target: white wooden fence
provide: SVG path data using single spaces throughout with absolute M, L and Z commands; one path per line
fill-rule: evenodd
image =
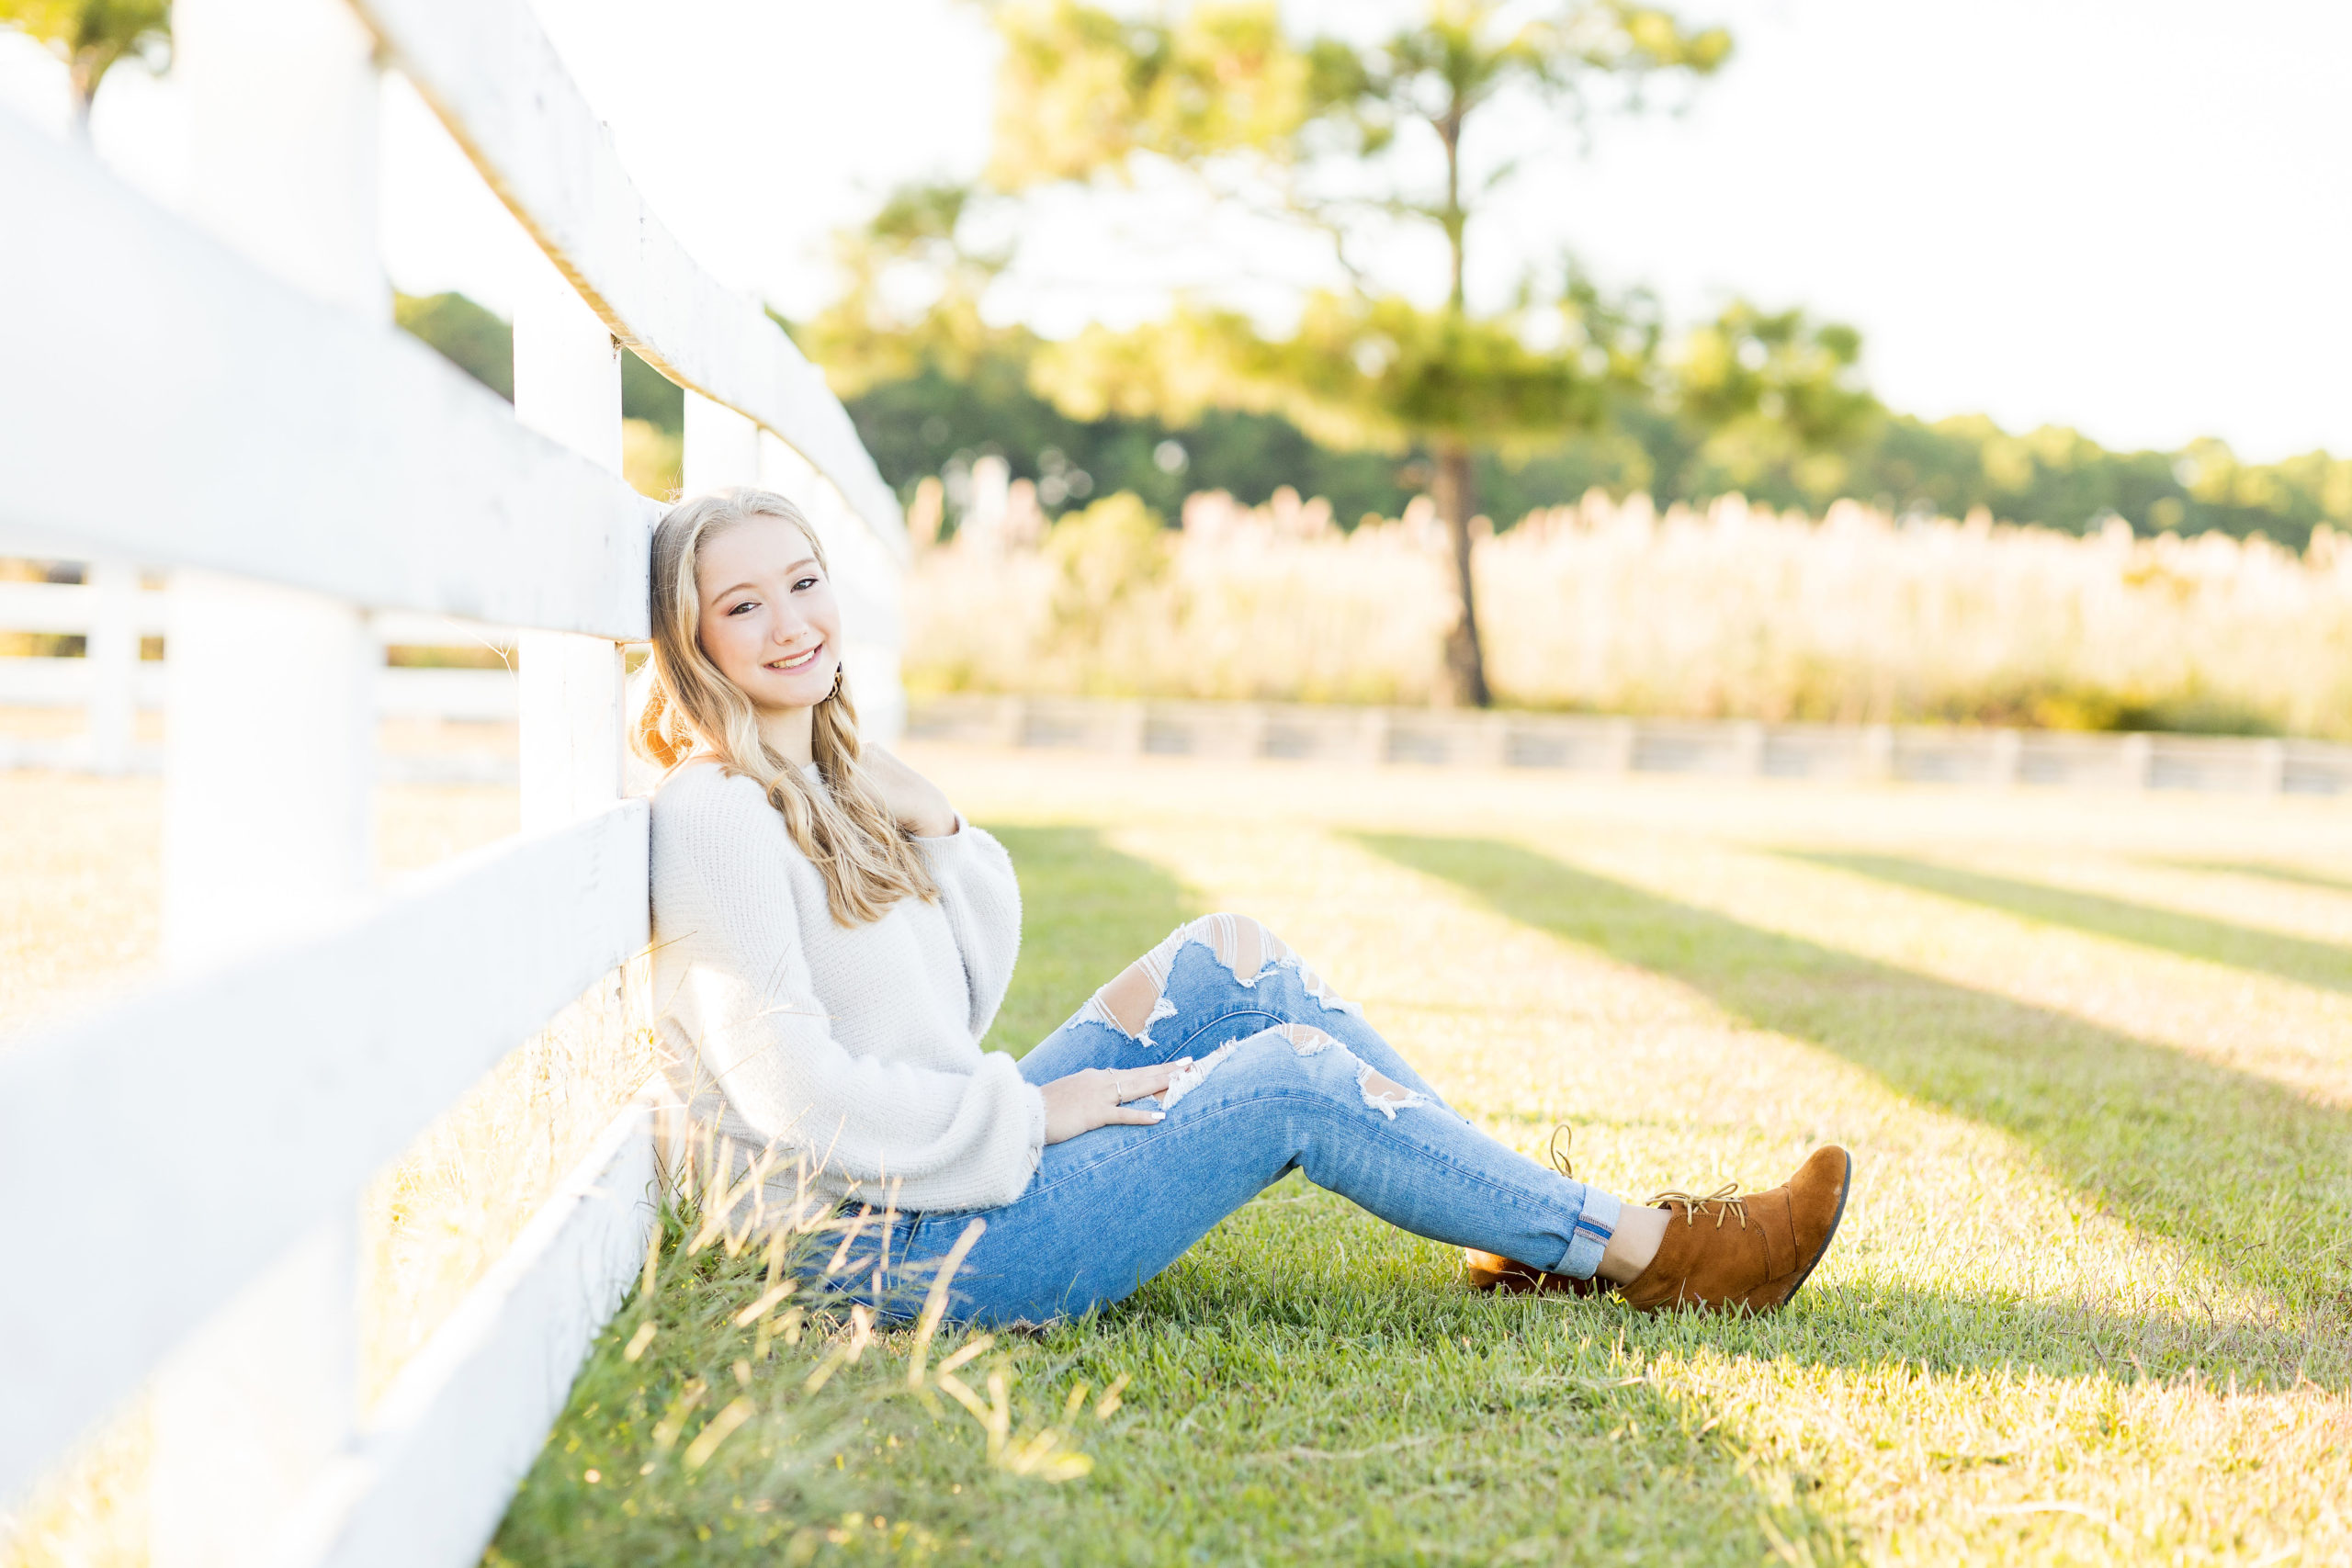
M 2256 795 L 2352 795 L 2352 746 L 2304 740 L 2147 733 L 2106 734 L 1928 726 L 1841 726 L 1321 705 L 950 694 L 918 699 L 903 716 L 912 737 L 1022 747 L 1228 759 L 1468 766 L 1800 780 L 2174 790 Z M 130 709 L 162 704 L 163 666 L 132 662 L 128 624 L 151 632 L 161 626 L 163 594 L 141 593 L 129 614 L 107 599 L 124 591 L 94 569 L 88 585 L 0 583 L 0 628 L 85 634 L 87 659 L 0 659 L 0 705 L 75 707 L 89 713 L 84 735 L 57 739 L 0 739 L 0 765 L 138 771 L 160 765 L 160 750 L 128 742 Z M 466 721 L 511 721 L 516 707 L 514 677 L 503 669 L 390 668 L 375 675 L 378 711 L 390 716 Z M 512 761 L 486 746 L 379 757 L 379 777 L 401 782 L 512 782 Z M 377 615 L 373 625 L 385 644 L 437 647 L 511 643 L 512 633 L 415 615 Z
M 165 760 L 162 744 L 141 739 L 138 715 L 162 711 L 167 704 L 167 664 L 141 657 L 141 639 L 164 636 L 170 594 L 160 587 L 141 587 L 140 572 L 106 562 L 80 562 L 82 582 L 0 581 L 0 633 L 36 633 L 84 637 L 84 657 L 0 657 L 0 709 L 71 711 L 83 716 L 78 732 L 30 735 L 0 733 L 0 768 L 35 768 L 112 774 L 161 773 Z M 510 663 L 503 668 L 384 665 L 372 674 L 372 707 L 380 718 L 510 725 L 518 715 L 517 678 Z M 516 631 L 401 611 L 370 615 L 367 630 L 379 647 L 459 650 L 512 649 Z M 513 783 L 513 763 L 496 745 L 473 749 L 379 754 L 377 776 L 385 782 Z M 899 722 L 895 688 L 887 686 L 874 707 L 886 731 Z
M 955 694 L 920 700 L 911 712 L 908 732 L 916 739 L 1146 755 L 1546 769 L 1602 773 L 1657 773 L 1850 782 L 2203 790 L 2259 795 L 2352 795 L 2352 746 L 2278 739 L 1912 727 L 1804 725 L 1396 708 Z
M 0 1496 L 17 1494 L 142 1386 L 153 1391 L 153 1561 L 162 1568 L 273 1562 L 447 1565 L 475 1561 L 560 1405 L 582 1355 L 643 1258 L 655 1168 L 644 1107 L 625 1115 L 363 1422 L 355 1402 L 356 1199 L 363 1184 L 508 1050 L 647 942 L 647 807 L 621 797 L 622 644 L 647 634 L 646 538 L 654 508 L 620 481 L 617 338 L 686 388 L 688 487 L 755 479 L 799 498 L 827 536 L 847 605 L 853 670 L 869 703 L 895 693 L 902 520 L 835 399 L 763 313 L 704 276 L 646 209 L 522 0 L 177 0 L 175 50 L 191 100 L 194 223 L 158 210 L 74 148 L 0 118 L 0 553 L 102 562 L 85 591 L 95 673 L 117 674 L 94 743 L 129 757 L 139 637 L 156 618 L 133 570 L 166 569 L 165 987 L 0 1051 Z M 382 615 L 401 611 L 518 627 L 523 833 L 386 898 L 372 890 L 368 821 Z M 375 236 L 374 118 L 382 67 L 407 73 L 551 264 L 516 318 L 514 408 L 392 328 Z

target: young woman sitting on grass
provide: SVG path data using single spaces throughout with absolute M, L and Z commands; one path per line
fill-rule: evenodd
M 1184 925 L 1102 987 L 1079 1012 L 1020 1061 L 978 1048 L 1011 979 L 1020 939 L 1019 890 L 1007 852 L 896 756 L 861 742 L 842 667 L 842 617 L 815 533 L 784 497 L 746 488 L 684 502 L 658 525 L 652 560 L 653 679 L 639 744 L 668 771 L 651 809 L 654 945 L 660 1029 L 698 1128 L 775 1217 L 812 1201 L 871 1207 L 839 1277 L 901 1303 L 979 1218 L 985 1223 L 951 1280 L 954 1314 L 984 1322 L 1046 1321 L 1118 1301 L 1175 1260 L 1222 1219 L 1293 1168 L 1408 1232 L 1466 1248 L 1474 1285 L 1621 1292 L 1633 1306 L 1770 1310 L 1793 1296 L 1831 1243 L 1851 1172 L 1843 1149 L 1818 1148 L 1784 1186 L 1748 1196 L 1667 1194 L 1637 1207 L 1508 1149 L 1456 1114 L 1345 999 L 1250 918 L 1215 914 Z

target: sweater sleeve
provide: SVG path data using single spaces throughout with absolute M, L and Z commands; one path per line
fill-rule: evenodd
M 752 785 L 710 790 L 678 819 L 657 818 L 656 854 L 683 858 L 697 932 L 697 957 L 668 1004 L 737 1113 L 772 1143 L 786 1173 L 797 1157 L 859 1184 L 876 1198 L 894 1190 L 899 1208 L 913 1211 L 993 1207 L 1018 1198 L 1037 1165 L 1046 1132 L 1043 1100 L 1004 1053 L 988 1054 L 970 1075 L 854 1054 L 836 1041 L 816 991 L 801 936 L 791 871 L 797 855 L 779 818 Z
M 941 893 L 941 903 L 964 964 L 970 1001 L 970 1022 L 975 1042 L 985 1036 L 1003 1001 L 1017 961 L 1022 930 L 1022 908 L 1018 882 L 1009 854 L 994 838 L 957 816 L 957 829 L 950 836 L 917 839 Z

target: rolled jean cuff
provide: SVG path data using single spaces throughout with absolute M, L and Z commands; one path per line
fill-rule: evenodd
M 1587 1187 L 1583 1208 L 1573 1228 L 1571 1244 L 1563 1258 L 1553 1271 L 1574 1279 L 1590 1279 L 1596 1274 L 1603 1253 L 1617 1226 L 1623 1207 L 1621 1199 L 1600 1189 Z

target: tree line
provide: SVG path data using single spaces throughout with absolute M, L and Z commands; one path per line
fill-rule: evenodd
M 1602 423 L 1521 454 L 1481 453 L 1474 468 L 1476 492 L 1497 528 L 1600 486 L 1615 497 L 1645 491 L 1662 506 L 1736 492 L 1775 508 L 1820 512 L 1834 499 L 1851 498 L 1891 513 L 1963 516 L 1980 508 L 1998 519 L 2083 534 L 2119 515 L 2142 533 L 2261 535 L 2301 550 L 2319 524 L 2352 529 L 2352 462 L 2318 452 L 2272 464 L 2243 464 L 2221 440 L 2199 440 L 2178 451 L 2114 451 L 2064 425 L 2012 434 L 1981 414 L 1928 421 L 1888 409 L 1867 392 L 1849 426 L 1808 460 L 1777 455 L 1748 428 L 1687 396 L 1674 364 L 1659 363 L 1647 388 L 1612 396 Z M 1045 482 L 1049 513 L 1095 495 L 1130 490 L 1169 517 L 1193 490 L 1223 490 L 1257 505 L 1283 485 L 1330 500 L 1344 526 L 1366 513 L 1393 517 L 1427 486 L 1426 452 L 1369 453 L 1320 446 L 1279 415 L 1210 409 L 1185 425 L 1148 417 L 1071 418 L 1033 388 L 1036 343 L 1013 333 L 981 355 L 946 365 L 926 356 L 899 375 L 866 383 L 844 401 L 884 474 L 907 495 L 921 478 L 982 454 L 1002 455 L 1015 476 Z M 1693 333 L 1737 338 L 1736 323 Z
M 1961 516 L 1980 507 L 1999 519 L 2082 534 L 2119 515 L 2142 533 L 2262 535 L 2300 550 L 2319 524 L 2352 530 L 2352 461 L 2316 453 L 2274 464 L 2241 464 L 2220 440 L 2199 440 L 2178 451 L 2112 451 L 2064 426 L 2012 434 L 1981 414 L 1929 422 L 1889 410 L 1869 394 L 1830 452 L 1835 467 L 1781 457 L 1679 384 L 1684 359 L 1661 358 L 1645 392 L 1616 394 L 1600 428 L 1570 432 L 1527 454 L 1480 456 L 1474 482 L 1496 527 L 1599 488 L 1697 505 L 1733 491 L 1778 509 L 1819 510 L 1844 496 L 1892 512 Z M 982 455 L 1001 456 L 1014 476 L 1036 481 L 1049 513 L 1125 490 L 1170 519 L 1193 490 L 1222 490 L 1256 505 L 1284 486 L 1329 500 L 1343 527 L 1367 513 L 1394 516 L 1428 484 L 1424 455 L 1352 451 L 1318 444 L 1281 415 L 1211 408 L 1183 425 L 1148 416 L 1072 417 L 1037 389 L 1032 378 L 1043 342 L 1018 328 L 992 333 L 974 353 L 944 352 L 931 332 L 910 333 L 903 359 L 876 378 L 847 377 L 845 405 L 885 478 L 908 500 L 921 479 Z M 397 299 L 398 322 L 503 396 L 512 397 L 511 326 L 459 293 Z M 624 355 L 624 412 L 675 437 L 684 426 L 680 389 L 632 355 Z M 1730 346 L 1710 353 L 1735 362 L 1755 312 L 1737 306 L 1698 333 Z M 796 334 L 821 348 L 823 333 L 804 326 Z
M 1604 290 L 1569 259 L 1513 257 L 1518 283 L 1504 296 L 1476 298 L 1471 263 L 1502 243 L 1484 215 L 1527 168 L 1560 152 L 1545 126 L 1589 143 L 1602 125 L 1691 96 L 1733 57 L 1731 36 L 1633 0 L 1560 0 L 1544 6 L 1443 0 L 1378 39 L 1293 35 L 1272 0 L 1207 0 L 1137 17 L 1075 0 L 993 0 L 987 12 L 1002 42 L 990 159 L 973 183 L 902 189 L 839 246 L 844 290 L 795 334 L 840 390 L 886 477 L 899 487 L 990 452 L 1035 482 L 1047 510 L 1125 490 L 1168 515 L 1192 489 L 1221 489 L 1254 502 L 1284 484 L 1329 499 L 1340 518 L 1396 513 L 1413 494 L 1428 495 L 1452 536 L 1461 616 L 1447 643 L 1456 701 L 1487 700 L 1469 558 L 1475 516 L 1500 525 L 1595 487 L 1696 503 L 1735 491 L 1776 507 L 1816 510 L 1847 496 L 1900 513 L 1974 513 L 2081 532 L 2119 515 L 2142 531 L 2260 533 L 2300 549 L 2321 523 L 2352 526 L 2352 463 L 2317 452 L 2273 464 L 2244 464 L 2219 440 L 2172 452 L 2113 452 L 2064 426 L 2013 434 L 1978 415 L 1928 422 L 1890 410 L 1860 382 L 1860 335 L 1846 325 L 1744 300 L 1676 333 L 1644 289 Z M 1215 298 L 1179 298 L 1162 320 L 1053 343 L 987 318 L 981 299 L 1016 257 L 1024 203 L 1122 189 L 1144 175 L 1174 174 L 1214 208 L 1294 230 L 1327 253 L 1326 280 L 1299 286 L 1283 331 Z M 169 52 L 167 0 L 0 0 L 0 23 L 40 38 L 68 64 L 79 125 L 107 68 L 128 57 L 157 67 Z M 400 321 L 501 390 L 512 388 L 505 324 L 459 296 L 401 299 Z M 627 411 L 674 439 L 683 417 L 677 391 L 632 356 L 624 384 Z M 1443 276 L 1415 277 L 1396 240 L 1433 239 Z
M 1902 513 L 1989 513 L 2079 530 L 2119 515 L 2147 530 L 2262 532 L 2299 547 L 2321 521 L 2352 522 L 2352 465 L 2315 454 L 2277 465 L 2243 465 L 2218 441 L 2177 453 L 2112 453 L 2063 427 L 2014 435 L 1980 418 L 1926 422 L 1890 411 L 1860 382 L 1860 334 L 1804 312 L 1736 300 L 1711 321 L 1675 333 L 1641 288 L 1610 293 L 1568 258 L 1514 255 L 1490 209 L 1525 173 L 1618 120 L 1693 95 L 1732 58 L 1730 35 L 1634 0 L 1431 0 L 1420 16 L 1377 38 L 1295 35 L 1272 0 L 1207 0 L 1140 17 L 1075 0 L 1001 0 L 988 10 L 1002 44 L 990 158 L 976 182 L 901 190 L 840 250 L 846 288 L 802 338 L 897 472 L 928 471 L 957 452 L 995 446 L 1048 502 L 1118 488 L 1166 503 L 1182 488 L 1216 487 L 1252 500 L 1280 482 L 1325 495 L 1347 517 L 1427 494 L 1452 538 L 1459 616 L 1446 641 L 1454 702 L 1488 702 L 1470 558 L 1476 513 L 1502 522 L 1597 485 L 1673 502 L 1727 493 L 1816 511 L 1847 495 Z M 1281 324 L 1212 293 L 1176 296 L 1161 319 L 1049 343 L 989 318 L 983 299 L 1017 258 L 1030 203 L 1111 197 L 1147 181 L 1186 191 L 1201 209 L 1284 231 L 1322 254 L 1321 279 L 1295 282 Z M 1472 288 L 1498 261 L 1518 270 L 1508 291 Z

